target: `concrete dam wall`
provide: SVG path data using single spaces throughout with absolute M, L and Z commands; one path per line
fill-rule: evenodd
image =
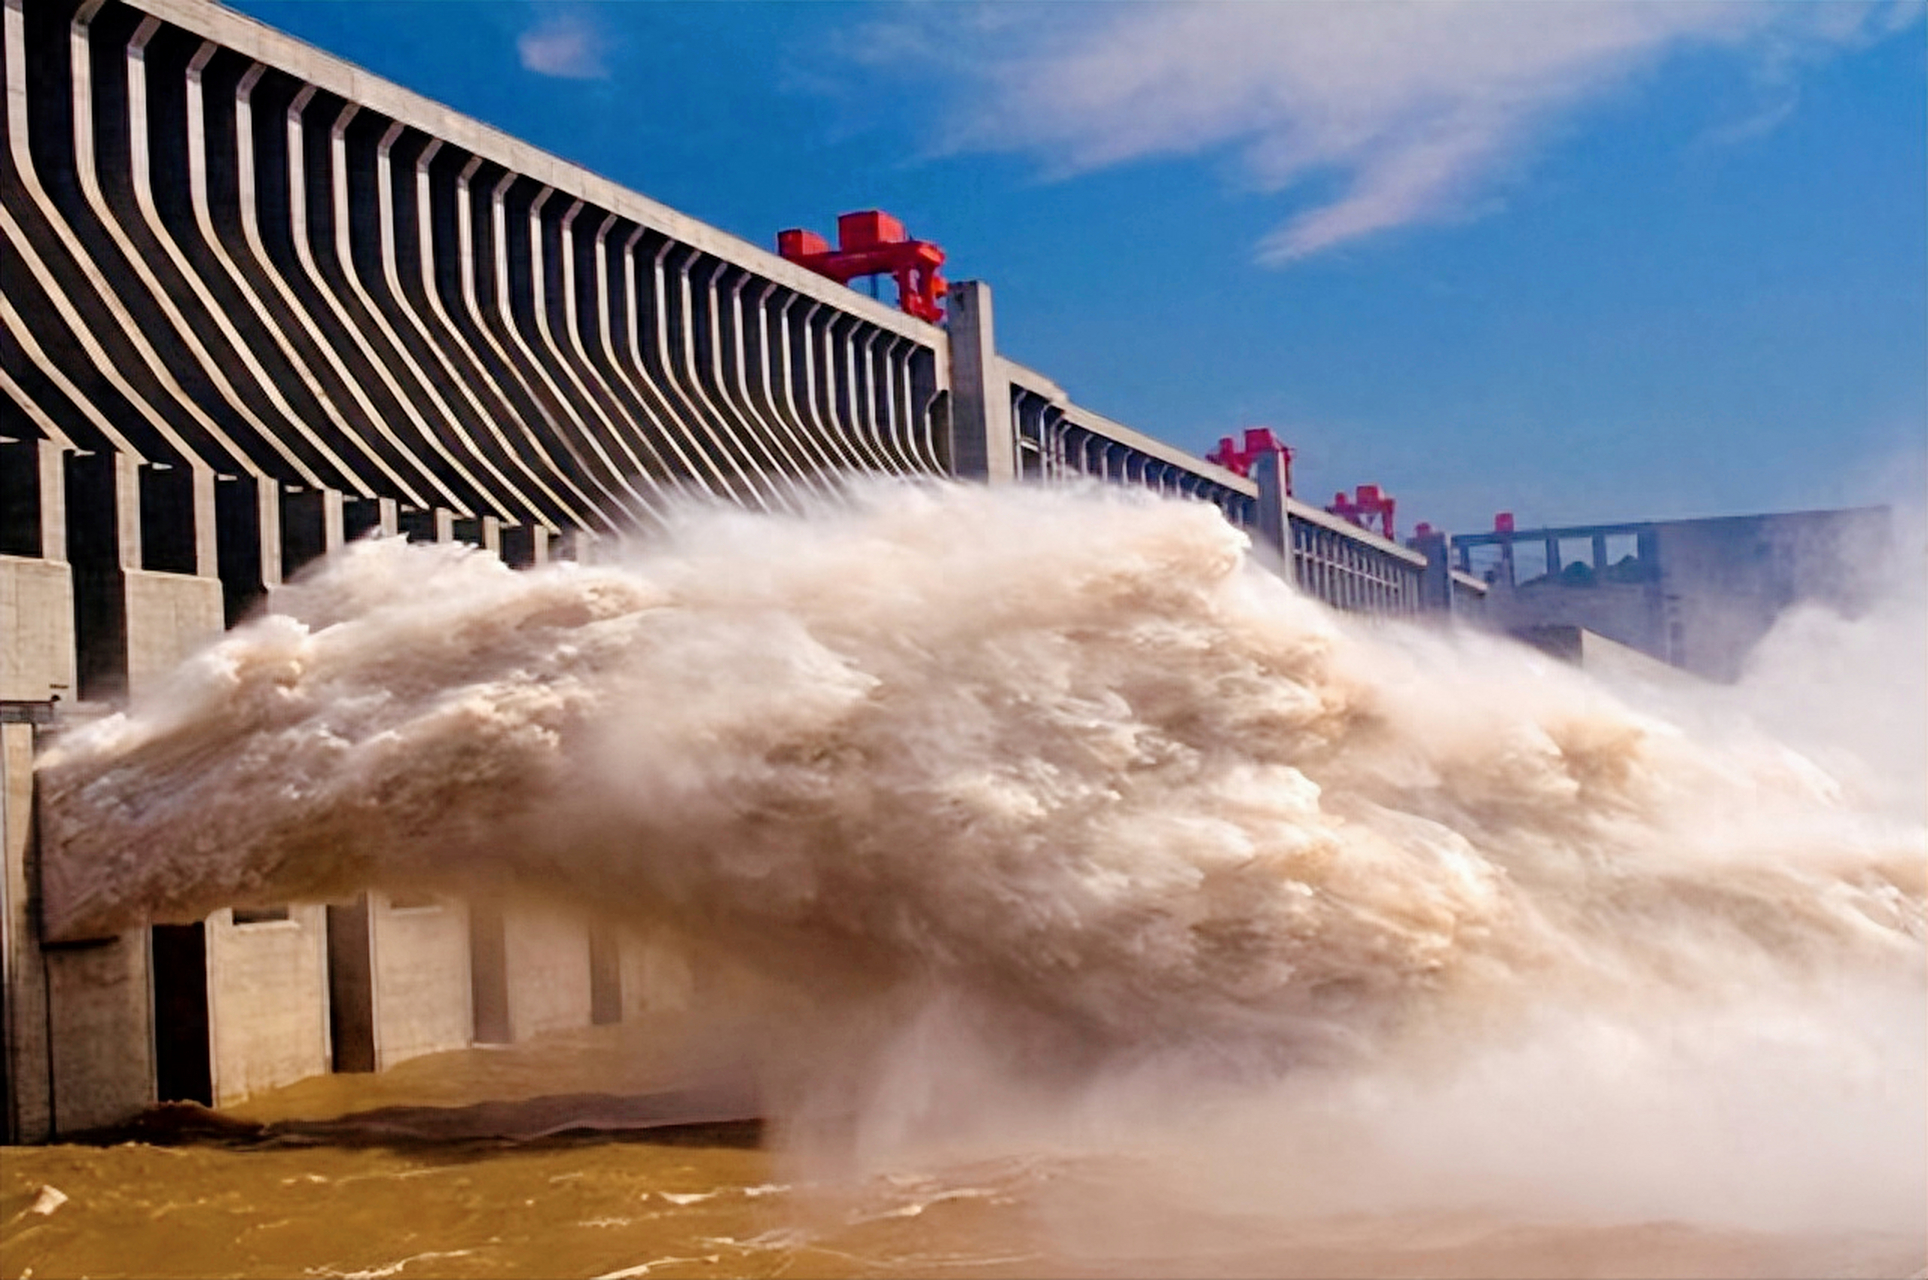
M 27 1142 L 116 1122 L 159 1098 L 219 1103 L 319 1071 L 380 1069 L 415 1054 L 615 1019 L 688 991 L 649 960 L 648 942 L 513 904 L 385 897 L 237 912 L 103 938 L 47 940 L 38 923 L 33 768 L 37 739 L 144 690 L 201 643 L 260 607 L 301 567 L 371 531 L 486 548 L 517 567 L 595 555 L 693 490 L 766 511 L 793 507 L 852 473 L 1056 484 L 1084 477 L 1208 502 L 1255 538 L 1304 589 L 1342 609 L 1394 616 L 1470 605 L 1483 588 L 1450 568 L 1444 540 L 1408 549 L 1293 498 L 1276 455 L 1241 476 L 1080 407 L 1049 379 L 998 354 L 990 288 L 957 284 L 942 327 L 911 317 L 237 15 L 198 0 L 4 0 L 5 166 L 0 181 L 0 328 L 0 757 L 4 762 L 0 952 L 7 1139 Z

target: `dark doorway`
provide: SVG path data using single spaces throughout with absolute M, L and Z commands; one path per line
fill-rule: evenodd
M 474 1028 L 474 1040 L 479 1043 L 507 1044 L 512 1041 L 509 1011 L 506 959 L 506 927 L 501 907 L 493 904 L 474 903 L 469 910 Z
M 369 898 L 365 894 L 350 904 L 330 904 L 326 909 L 330 1033 L 332 1048 L 332 1069 L 336 1072 L 373 1072 L 376 1068 L 374 1025 L 374 1000 Z
M 112 701 L 126 692 L 128 661 L 125 600 L 126 549 L 119 520 L 124 496 L 116 471 L 116 454 L 109 452 L 87 454 L 63 453 L 68 556 L 72 569 L 75 638 L 79 698 L 91 701 Z
M 151 930 L 156 1080 L 158 1101 L 188 1101 L 213 1106 L 205 924 L 155 925 Z

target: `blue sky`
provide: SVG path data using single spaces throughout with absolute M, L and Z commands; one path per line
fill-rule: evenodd
M 1166 6 L 245 1 L 239 9 L 747 239 L 768 245 L 785 225 L 833 230 L 837 212 L 881 206 L 948 250 L 950 278 L 987 279 L 996 291 L 999 349 L 1053 377 L 1081 403 L 1199 453 L 1243 425 L 1270 425 L 1297 448 L 1301 497 L 1372 480 L 1398 495 L 1402 529 L 1418 519 L 1470 531 L 1510 508 L 1525 526 L 1921 500 L 1928 453 L 1928 52 L 1922 3 L 1389 3 Z

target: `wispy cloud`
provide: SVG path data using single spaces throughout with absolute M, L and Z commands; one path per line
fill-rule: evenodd
M 518 36 L 517 47 L 522 67 L 537 74 L 568 79 L 598 79 L 607 76 L 606 56 L 607 42 L 601 30 L 584 15 L 574 11 L 550 12 Z
M 1146 158 L 1232 150 L 1248 178 L 1263 190 L 1286 193 L 1316 178 L 1336 182 L 1336 195 L 1297 212 L 1263 240 L 1257 253 L 1264 263 L 1288 263 L 1389 229 L 1463 218 L 1488 207 L 1496 182 L 1524 167 L 1549 133 L 1586 106 L 1624 91 L 1666 59 L 1694 49 L 1747 57 L 1781 72 L 1916 24 L 1921 4 L 1781 3 L 1468 0 L 1021 7 L 966 17 L 940 6 L 868 33 L 897 60 L 925 58 L 960 88 L 948 140 L 957 149 L 1027 151 L 1060 176 Z

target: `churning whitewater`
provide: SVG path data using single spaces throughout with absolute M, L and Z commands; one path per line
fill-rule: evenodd
M 1131 495 L 924 485 L 868 488 L 804 518 L 695 507 L 619 562 L 518 572 L 466 547 L 356 543 L 187 664 L 159 694 L 66 738 L 42 762 L 48 924 L 66 937 L 201 915 L 222 905 L 333 897 L 365 887 L 538 893 L 716 948 L 824 1007 L 925 1008 L 941 1001 L 1103 1060 L 1205 1050 L 1245 1064 L 1335 1064 L 1399 1037 L 1484 1027 L 1531 1007 L 1650 1008 L 1654 1001 L 1879 976 L 1918 989 L 1924 953 L 1924 836 L 1913 819 L 1885 817 L 1801 756 L 1758 735 L 1709 741 L 1562 668 L 1481 640 L 1341 621 L 1248 559 L 1245 539 L 1208 507 Z

